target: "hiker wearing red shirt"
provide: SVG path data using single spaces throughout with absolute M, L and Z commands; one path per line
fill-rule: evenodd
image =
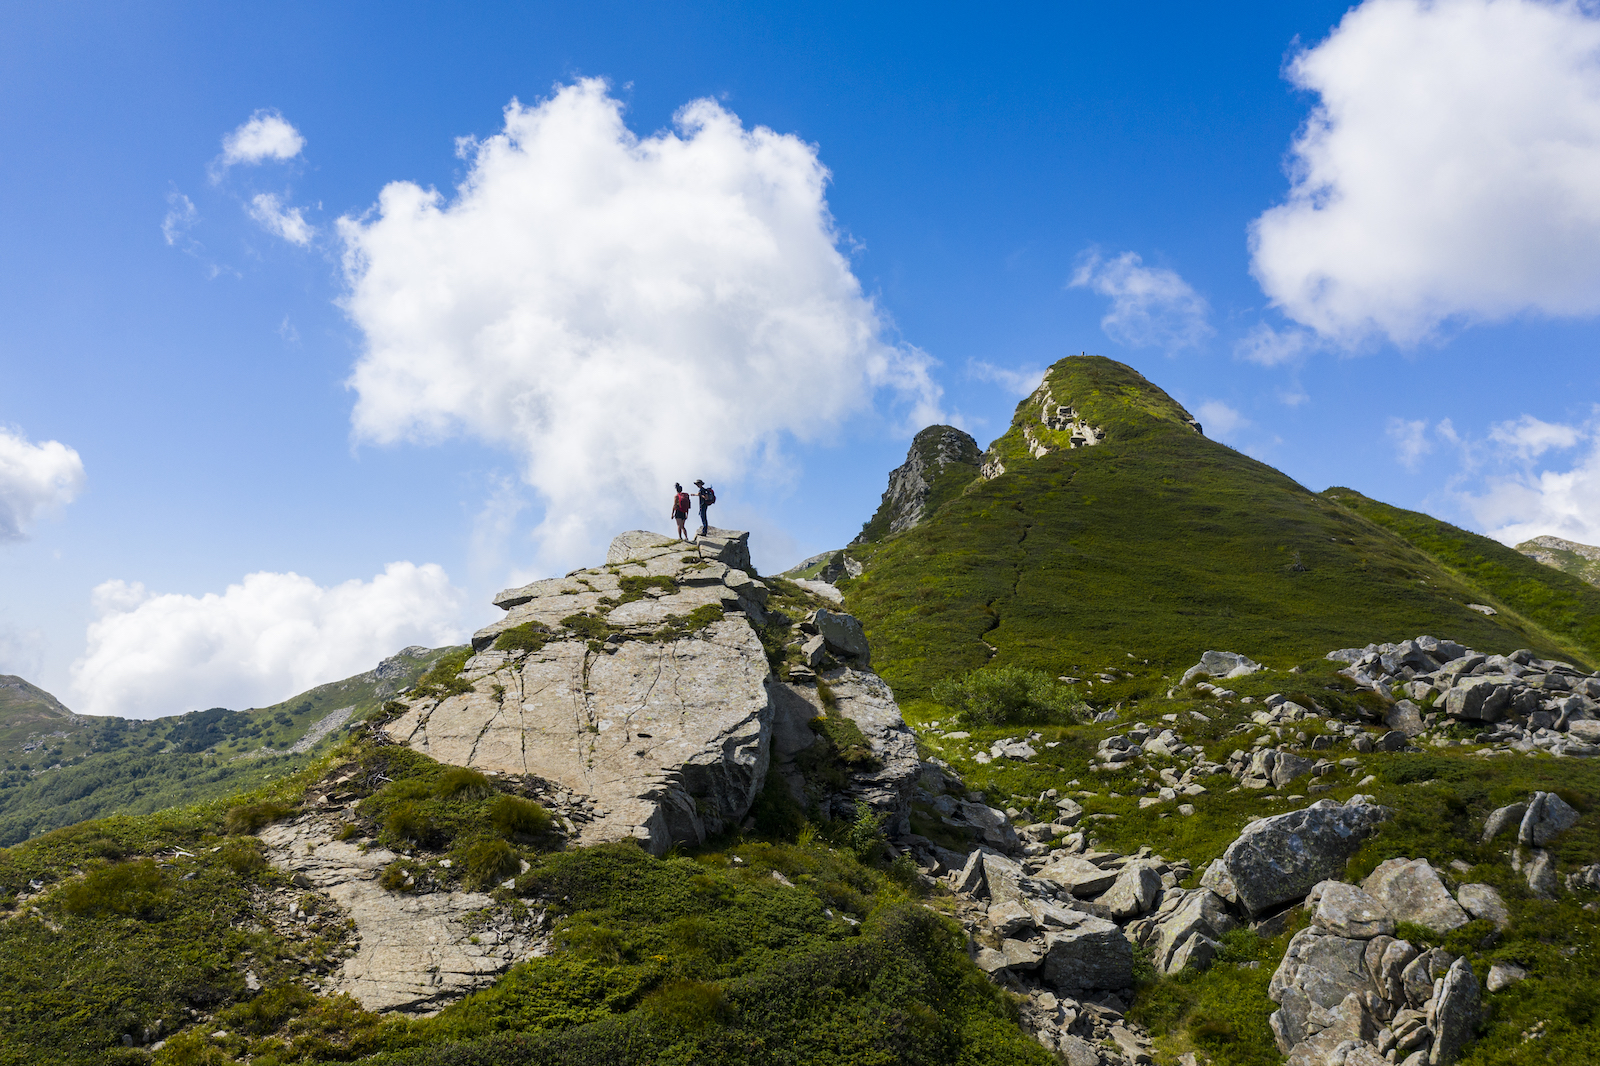
M 681 483 L 675 483 L 675 494 L 671 515 L 677 526 L 678 539 L 688 540 L 685 523 L 691 507 L 691 498 L 683 489 Z

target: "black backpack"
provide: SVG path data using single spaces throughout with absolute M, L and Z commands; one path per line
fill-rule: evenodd
M 709 506 L 716 503 L 716 495 L 714 489 L 709 485 L 704 485 L 702 491 L 702 501 L 705 506 Z

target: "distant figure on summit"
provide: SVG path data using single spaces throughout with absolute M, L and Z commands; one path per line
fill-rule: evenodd
M 699 535 L 707 535 L 709 530 L 707 515 L 707 508 L 715 503 L 717 498 L 714 489 L 702 480 L 697 479 L 695 483 L 698 488 L 697 496 L 699 501 L 699 512 L 701 525 Z
M 671 516 L 676 521 L 678 540 L 688 540 L 685 523 L 690 509 L 690 496 L 683 489 L 682 483 L 675 483 L 675 494 Z

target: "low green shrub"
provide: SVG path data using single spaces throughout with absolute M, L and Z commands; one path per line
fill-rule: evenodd
M 603 618 L 585 614 L 574 614 L 561 619 L 561 625 L 580 638 L 596 641 L 603 641 L 610 636 L 613 627 Z
M 942 679 L 933 685 L 932 698 L 951 709 L 964 725 L 1074 724 L 1083 720 L 1089 708 L 1073 687 L 1040 670 L 1009 666 L 997 666 L 971 671 L 959 678 Z
M 493 794 L 494 788 L 489 779 L 482 773 L 467 767 L 454 766 L 447 769 L 434 782 L 434 793 L 438 798 L 446 800 L 470 799 L 480 799 Z
M 473 683 L 459 675 L 474 652 L 469 646 L 441 657 L 431 669 L 420 678 L 410 694 L 415 697 L 429 697 L 441 699 L 471 691 Z
M 267 865 L 259 841 L 248 839 L 234 838 L 227 841 L 222 845 L 218 856 L 235 874 L 244 875 L 252 874 L 261 870 Z
M 419 804 L 413 801 L 407 800 L 395 804 L 390 808 L 384 822 L 384 830 L 387 835 L 398 840 L 408 841 L 418 844 L 425 844 L 434 838 L 435 834 L 432 820 Z
M 496 798 L 489 812 L 489 821 L 501 835 L 510 838 L 535 836 L 546 832 L 550 829 L 552 822 L 549 812 L 541 805 L 525 798 L 509 795 L 502 795 Z
M 172 890 L 168 879 L 151 858 L 91 870 L 80 879 L 66 884 L 55 897 L 56 905 L 65 913 L 82 917 L 100 917 L 110 915 L 144 918 L 154 917 L 162 911 L 170 899 Z
M 855 810 L 855 816 L 846 836 L 846 844 L 862 863 L 871 863 L 878 857 L 884 845 L 884 828 L 886 817 L 875 812 L 865 802 L 857 802 Z
M 264 801 L 230 808 L 225 815 L 224 824 L 228 833 L 239 835 L 252 835 L 268 824 L 280 820 L 293 812 L 294 808 L 286 803 L 275 801 Z
M 649 576 L 625 576 L 619 579 L 620 603 L 627 603 L 643 598 L 650 589 L 657 589 L 666 594 L 672 594 L 678 592 L 678 586 L 675 580 L 669 576 L 661 575 Z
M 521 863 L 516 850 L 504 840 L 491 838 L 477 840 L 458 851 L 457 866 L 460 871 L 463 882 L 468 888 L 478 890 L 491 889 L 496 883 L 520 873 Z
M 673 1028 L 699 1033 L 724 1020 L 728 1013 L 728 1004 L 719 984 L 680 978 L 667 983 L 647 997 L 641 1005 L 643 1011 L 657 1020 Z
M 531 621 L 506 630 L 498 635 L 493 646 L 497 650 L 512 652 L 538 652 L 552 639 L 553 635 L 549 627 L 538 621 Z

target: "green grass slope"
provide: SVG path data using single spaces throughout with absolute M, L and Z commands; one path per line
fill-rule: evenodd
M 48 1066 L 153 1063 L 158 1066 L 374 1061 L 439 1066 L 524 1063 L 726 1064 L 1047 1066 L 1052 1057 L 1016 1026 L 1016 1005 L 968 960 L 965 937 L 955 924 L 920 904 L 877 845 L 850 844 L 825 826 L 779 836 L 736 835 L 706 849 L 655 859 L 631 843 L 561 850 L 558 836 L 507 831 L 492 814 L 520 787 L 515 779 L 463 775 L 407 748 L 346 740 L 311 768 L 245 795 L 147 816 L 103 819 L 53 832 L 0 853 L 0 1063 Z M 394 867 L 427 869 L 441 891 L 467 886 L 473 851 L 487 844 L 501 855 L 493 882 L 527 864 L 512 886 L 492 889 L 497 905 L 542 912 L 554 938 L 551 953 L 522 961 L 495 984 L 423 1020 L 373 1014 L 348 997 L 316 994 L 307 985 L 353 950 L 341 916 L 325 913 L 316 894 L 295 894 L 309 921 L 265 917 L 260 908 L 292 891 L 288 877 L 265 862 L 256 833 L 266 822 L 295 815 L 308 787 L 328 773 L 339 774 L 341 792 L 360 797 L 347 821 L 349 835 L 407 853 Z M 431 828 L 423 841 L 397 811 L 423 811 Z M 264 986 L 252 995 L 247 972 Z
M 923 697 L 936 679 L 997 662 L 1077 677 L 1114 668 L 1119 680 L 1093 689 L 1115 695 L 1152 692 L 1211 649 L 1233 650 L 1285 667 L 1335 648 L 1432 634 L 1503 652 L 1521 646 L 1586 665 L 1599 658 L 1589 629 L 1547 626 L 1511 610 L 1491 619 L 1466 607 L 1487 597 L 1476 571 L 1454 571 L 1408 540 L 1342 503 L 1313 493 L 1276 470 L 1196 433 L 1182 407 L 1131 368 L 1102 357 L 1069 357 L 1052 366 L 1045 382 L 1056 404 L 1069 404 L 1107 437 L 1095 447 L 1067 448 L 1067 434 L 1041 425 L 1042 390 L 1019 405 L 1011 427 L 988 451 L 1006 470 L 992 480 L 976 480 L 917 527 L 877 544 L 850 549 L 868 567 L 860 578 L 841 582 L 849 608 L 862 618 L 885 676 L 904 697 Z M 1037 459 L 1030 454 L 1028 436 L 1052 450 Z
M 1334 486 L 1322 495 L 1384 527 L 1432 557 L 1442 566 L 1478 590 L 1483 598 L 1477 601 L 1516 618 L 1522 626 L 1538 630 L 1581 653 L 1592 663 L 1600 654 L 1600 589 L 1570 574 L 1560 572 L 1490 538 L 1458 528 L 1426 514 L 1406 510 L 1373 500 L 1352 489 Z
M 288 751 L 332 711 L 352 706 L 351 721 L 375 712 L 386 699 L 414 683 L 441 658 L 458 649 L 444 648 L 397 655 L 376 669 L 315 688 L 270 707 L 245 711 L 218 708 L 145 721 L 65 714 L 43 717 L 37 700 L 18 708 L 0 709 L 0 740 L 10 739 L 0 751 L 4 759 L 0 780 L 0 847 L 14 844 L 35 835 L 88 819 L 120 814 L 143 814 L 220 797 L 302 768 L 332 741 L 328 739 L 295 754 Z

